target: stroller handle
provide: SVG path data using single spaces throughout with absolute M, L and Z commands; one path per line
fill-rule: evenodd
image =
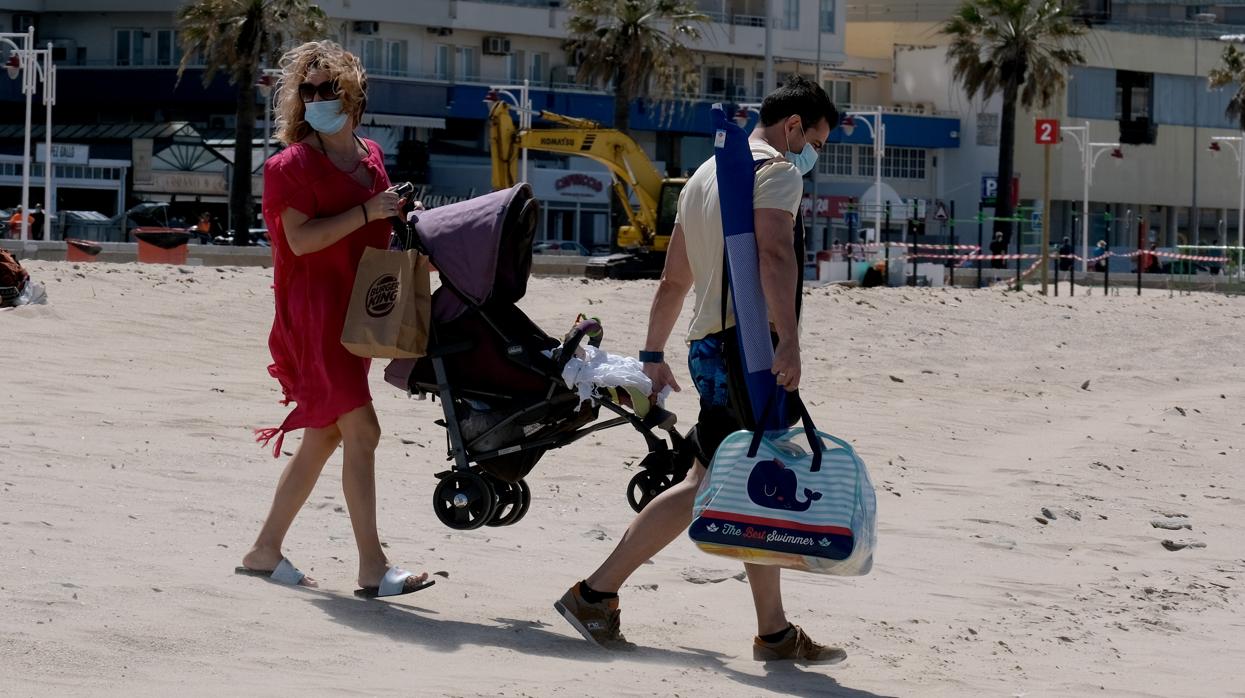
M 557 367 L 559 374 L 564 370 L 568 362 L 574 355 L 584 337 L 602 331 L 602 325 L 595 319 L 586 319 L 577 323 L 569 336 L 560 348 L 557 363 Z

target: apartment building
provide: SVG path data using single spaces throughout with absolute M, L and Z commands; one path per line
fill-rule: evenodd
M 59 78 L 52 132 L 55 143 L 74 146 L 75 162 L 54 162 L 58 208 L 96 209 L 109 214 L 140 200 L 171 201 L 187 217 L 200 208 L 224 214 L 231 166 L 234 93 L 223 76 L 205 88 L 195 61 L 179 83 L 175 70 L 182 58 L 174 15 L 180 2 L 117 0 L 104 5 L 87 0 L 10 0 L 0 12 L 0 26 L 11 32 L 35 26 L 37 44 L 52 43 Z M 566 49 L 567 10 L 559 0 L 325 0 L 319 3 L 330 17 L 330 36 L 360 55 L 370 75 L 369 113 L 363 131 L 383 146 L 393 175 L 419 182 L 431 199 L 446 200 L 487 190 L 489 185 L 484 96 L 491 85 L 529 82 L 535 108 L 611 123 L 613 98 L 606 88 L 578 83 L 576 57 Z M 675 174 L 694 168 L 710 154 L 708 109 L 714 101 L 756 101 L 766 92 L 766 0 L 700 0 L 699 7 L 709 18 L 703 38 L 696 46 L 700 88 L 673 118 L 666 118 L 650 103 L 639 99 L 632 107 L 631 123 L 637 139 L 658 165 Z M 844 102 L 853 99 L 851 81 L 869 73 L 851 68 L 845 49 L 843 0 L 779 0 L 770 3 L 769 49 L 776 81 L 792 73 L 838 75 L 830 86 Z M 571 172 L 607 182 L 608 173 L 586 160 L 533 154 L 533 182 L 546 204 L 545 235 L 595 245 L 609 242 L 609 187 L 557 187 L 557 183 L 587 181 L 563 176 Z M 0 82 L 0 196 L 15 202 L 22 164 L 23 109 L 16 82 Z M 262 138 L 255 143 L 255 190 L 265 148 Z M 41 198 L 41 162 L 33 167 L 34 198 Z M 41 124 L 42 108 L 36 96 L 34 122 Z M 44 129 L 36 124 L 33 138 L 42 139 Z
M 1215 158 L 1207 149 L 1213 136 L 1239 135 L 1238 127 L 1223 114 L 1235 87 L 1209 91 L 1206 75 L 1217 64 L 1225 44 L 1217 38 L 1242 33 L 1245 3 L 1201 4 L 1144 0 L 1086 0 L 1080 18 L 1089 28 L 1083 48 L 1088 64 L 1071 70 L 1068 89 L 1045 114 L 1018 113 L 1015 167 L 1022 204 L 1032 206 L 1041 201 L 1043 153 L 1034 142 L 1033 123 L 1038 117 L 1059 118 L 1064 125 L 1087 126 L 1093 143 L 1120 142 L 1123 159 L 1102 155 L 1095 164 L 1090 192 L 1090 245 L 1103 238 L 1114 246 L 1136 246 L 1139 241 L 1158 245 L 1236 243 L 1238 181 L 1235 157 L 1226 149 Z M 958 115 L 962 124 L 960 148 L 945 153 L 931 188 L 940 200 L 956 202 L 957 216 L 970 219 L 977 212 L 985 180 L 996 174 L 1001 98 L 968 100 L 951 75 L 946 59 L 946 38 L 939 34 L 940 24 L 956 3 L 887 1 L 848 5 L 848 55 L 886 62 L 872 88 L 883 104 L 932 104 L 934 109 Z M 1067 136 L 1052 158 L 1052 230 L 1056 238 L 1079 236 L 1084 177 L 1077 141 Z M 1025 245 L 1037 244 L 1037 226 L 1021 226 Z

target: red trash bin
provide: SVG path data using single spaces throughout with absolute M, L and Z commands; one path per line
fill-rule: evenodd
M 73 262 L 92 262 L 100 254 L 102 247 L 98 244 L 93 242 L 73 239 L 66 239 L 66 261 Z
M 145 263 L 183 265 L 187 263 L 189 234 L 185 232 L 163 228 L 150 228 L 136 227 L 132 232 L 138 244 L 138 262 Z

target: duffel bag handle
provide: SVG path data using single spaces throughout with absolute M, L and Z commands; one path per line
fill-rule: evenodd
M 809 472 L 819 472 L 821 465 L 824 445 L 808 411 L 801 398 L 796 393 L 787 393 L 786 399 L 793 400 L 799 412 L 805 433 L 809 443 L 812 455 L 812 464 Z M 758 428 L 754 433 L 748 452 L 748 458 L 755 458 L 759 451 L 760 445 L 765 433 L 764 428 Z M 767 423 L 770 412 L 784 391 L 780 389 L 775 390 L 767 404 L 758 424 L 762 425 Z

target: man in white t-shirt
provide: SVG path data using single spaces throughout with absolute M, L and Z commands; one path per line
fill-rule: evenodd
M 731 349 L 726 330 L 734 331 L 733 313 L 723 302 L 723 232 L 715 162 L 712 157 L 698 168 L 682 191 L 662 279 L 652 304 L 643 361 L 655 393 L 667 386 L 680 389 L 662 352 L 680 314 L 688 291 L 695 290 L 696 310 L 688 335 L 690 374 L 700 397 L 701 413 L 687 441 L 696 449 L 696 463 L 685 479 L 653 499 L 635 519 L 616 548 L 596 572 L 567 591 L 554 607 L 586 638 L 606 646 L 627 645 L 620 629 L 618 589 L 634 571 L 688 527 L 696 491 L 718 446 L 727 435 L 741 428 L 743 420 L 732 405 L 728 358 Z M 795 76 L 763 101 L 759 123 L 749 139 L 755 170 L 753 205 L 761 281 L 776 345 L 773 366 L 776 382 L 791 392 L 798 387 L 801 371 L 798 314 L 803 264 L 803 231 L 798 219 L 805 174 L 812 170 L 831 130 L 837 126 L 839 114 L 821 87 Z M 752 646 L 755 660 L 790 660 L 813 663 L 837 663 L 846 657 L 844 650 L 815 643 L 798 627 L 789 623 L 783 610 L 779 567 L 745 564 L 757 612 L 757 635 Z

